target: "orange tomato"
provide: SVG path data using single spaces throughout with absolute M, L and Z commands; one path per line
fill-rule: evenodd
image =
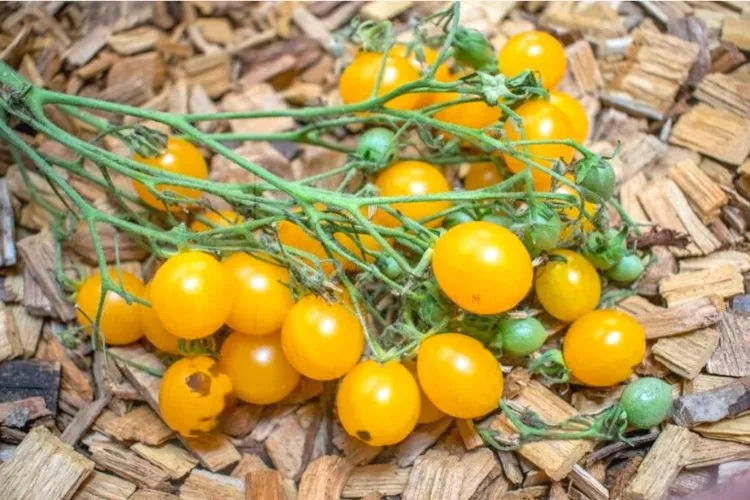
M 423 68 L 418 59 L 416 50 L 409 51 L 408 45 L 396 45 L 391 49 L 390 54 L 405 58 L 420 75 Z M 442 82 L 448 82 L 452 80 L 450 69 L 446 63 L 442 63 L 437 69 L 435 76 L 436 80 Z M 433 66 L 440 52 L 425 46 L 422 48 L 426 66 Z M 435 93 L 423 93 L 420 100 L 419 107 L 425 107 L 435 102 L 435 97 L 439 94 Z
M 310 254 L 321 261 L 320 266 L 325 274 L 330 274 L 334 272 L 335 266 L 325 249 L 322 243 L 308 233 L 298 225 L 293 222 L 284 220 L 278 223 L 277 230 L 279 239 L 282 244 Z M 316 267 L 313 260 L 303 257 L 302 260 L 312 267 Z
M 383 54 L 371 52 L 360 52 L 342 74 L 339 81 L 339 91 L 344 104 L 351 104 L 369 100 L 375 87 L 383 60 Z M 405 84 L 419 79 L 419 72 L 405 59 L 396 55 L 389 55 L 386 60 L 385 67 L 378 91 L 377 97 L 385 95 Z M 385 104 L 386 108 L 401 110 L 411 110 L 417 108 L 421 99 L 420 93 L 409 93 L 398 96 Z
M 434 114 L 435 119 L 441 121 L 464 127 L 476 129 L 481 129 L 489 126 L 495 123 L 500 119 L 502 112 L 499 107 L 493 107 L 482 101 L 469 102 L 456 104 L 441 109 Z M 435 93 L 433 99 L 435 104 L 453 101 L 459 98 L 461 94 L 457 93 Z M 449 136 L 449 134 L 443 133 L 444 135 Z
M 581 103 L 569 94 L 555 90 L 549 91 L 550 99 L 550 103 L 557 107 L 568 117 L 573 129 L 573 133 L 572 138 L 577 142 L 583 144 L 586 140 L 588 136 L 589 126 L 589 121 L 587 112 Z
M 540 31 L 531 31 L 518 34 L 510 38 L 499 52 L 498 65 L 500 72 L 509 77 L 515 76 L 525 70 L 531 70 L 541 75 L 542 85 L 547 89 L 552 89 L 562 80 L 566 69 L 566 55 L 562 44 L 552 36 Z
M 464 180 L 464 188 L 467 190 L 475 190 L 484 188 L 501 182 L 503 178 L 497 166 L 491 162 L 486 162 L 484 163 L 475 163 L 471 164 L 469 171 Z
M 143 333 L 147 340 L 154 346 L 160 350 L 170 354 L 176 355 L 180 355 L 179 344 L 179 338 L 169 333 L 162 324 L 154 311 L 153 307 L 142 306 L 140 308 L 140 322 Z M 146 286 L 143 298 L 147 301 L 151 302 L 151 283 Z
M 434 422 L 446 416 L 446 414 L 434 405 L 420 387 L 420 412 L 418 420 L 418 424 L 430 423 Z M 403 364 L 412 375 L 419 386 L 419 381 L 416 362 L 413 360 L 407 360 Z

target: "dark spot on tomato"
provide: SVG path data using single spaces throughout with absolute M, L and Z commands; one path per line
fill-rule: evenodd
M 360 430 L 356 432 L 357 437 L 361 440 L 367 442 L 371 440 L 371 436 L 369 432 L 365 430 Z
M 202 398 L 210 394 L 212 378 L 209 375 L 200 371 L 198 371 L 193 373 L 186 378 L 186 383 L 192 392 L 199 394 Z
M 209 374 L 213 377 L 215 378 L 219 376 L 220 375 L 220 371 L 218 363 L 214 361 L 208 369 Z

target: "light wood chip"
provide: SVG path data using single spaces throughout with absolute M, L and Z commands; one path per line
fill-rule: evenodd
M 288 415 L 276 428 L 265 441 L 265 448 L 275 468 L 286 478 L 294 478 L 301 472 L 302 462 L 302 456 L 305 444 L 307 433 L 306 429 L 301 426 L 298 418 L 294 415 Z
M 688 231 L 667 194 L 667 183 L 673 183 L 673 181 L 663 180 L 653 181 L 641 187 L 636 195 L 639 201 L 650 221 L 662 228 L 672 230 L 683 234 L 688 232 Z M 673 254 L 678 257 L 703 255 L 704 253 L 692 240 L 685 248 L 669 247 Z
M 717 109 L 702 103 L 700 103 L 681 116 L 673 128 L 669 139 L 670 143 L 683 146 L 720 161 L 733 165 L 740 165 L 750 152 L 750 123 L 739 116 L 724 109 Z
M 395 458 L 399 466 L 404 467 L 413 464 L 416 459 L 427 449 L 433 445 L 448 429 L 453 422 L 452 418 L 446 417 L 432 423 L 419 425 L 410 435 L 395 448 Z
M 359 498 L 373 492 L 378 492 L 385 495 L 402 495 L 411 471 L 410 467 L 402 468 L 394 464 L 374 464 L 354 468 L 348 478 L 342 492 L 341 496 L 345 498 Z
M 694 430 L 705 437 L 720 440 L 731 441 L 744 444 L 750 444 L 750 414 L 736 418 L 723 420 L 712 424 L 707 424 L 696 427 Z
M 299 488 L 299 494 L 301 498 L 318 499 L 323 500 L 331 498 L 340 498 L 343 490 L 352 471 L 355 467 L 344 458 L 338 456 L 326 455 L 318 458 L 311 462 L 301 477 Z
M 378 447 L 370 446 L 346 433 L 338 422 L 334 422 L 333 443 L 350 462 L 356 465 L 366 465 L 373 461 L 380 453 L 384 447 Z
M 286 109 L 288 106 L 281 96 L 267 83 L 261 83 L 245 88 L 242 93 L 236 92 L 229 93 L 221 100 L 220 109 L 226 111 L 265 111 Z M 271 117 L 267 118 L 230 120 L 230 128 L 237 133 L 256 133 L 260 130 L 269 133 L 282 131 L 294 128 L 296 122 L 290 117 Z M 211 91 L 206 87 L 207 92 L 211 95 Z
M 11 307 L 5 305 L 5 303 L 0 303 L 0 361 L 14 358 L 23 355 L 24 351 L 18 331 L 15 327 L 13 317 L 11 311 Z
M 750 84 L 726 74 L 718 73 L 713 73 L 706 76 L 697 87 L 694 96 L 699 100 L 715 108 L 724 108 L 744 118 L 750 118 Z
M 427 498 L 438 500 L 448 499 L 455 500 L 459 499 L 461 485 L 463 480 L 463 470 L 457 457 L 449 455 L 445 452 L 430 450 L 415 461 L 402 496 L 402 500 L 413 500 Z
M 628 500 L 656 500 L 666 498 L 670 486 L 681 469 L 689 459 L 693 444 L 694 435 L 687 429 L 668 424 L 661 433 L 641 464 L 635 476 L 625 490 L 623 497 Z
M 175 495 L 161 491 L 148 489 L 139 489 L 127 500 L 179 500 L 179 498 Z
M 472 450 L 476 448 L 484 446 L 484 442 L 477 431 L 474 423 L 472 420 L 462 419 L 456 419 L 456 426 L 466 449 L 467 450 Z
M 730 266 L 721 266 L 716 268 L 693 272 L 682 272 L 663 279 L 659 285 L 659 292 L 663 296 L 669 307 L 673 307 L 701 297 L 719 296 L 725 298 L 744 293 L 744 281 L 742 275 Z
M 282 482 L 282 476 L 278 471 L 272 470 L 260 470 L 249 472 L 246 476 L 246 496 L 247 500 L 290 500 L 286 495 Z
M 700 374 L 691 380 L 687 380 L 683 382 L 683 395 L 693 394 L 708 391 L 728 384 L 736 381 L 736 378 L 723 376 L 719 376 L 703 374 Z
M 707 366 L 706 371 L 711 374 L 737 377 L 750 375 L 750 318 L 736 314 L 725 312 L 721 317 L 717 326 L 720 336 L 719 345 L 709 360 Z
M 12 321 L 12 327 L 16 330 L 23 352 L 24 358 L 29 358 L 34 355 L 37 349 L 37 345 L 42 331 L 43 319 L 29 314 L 25 307 L 18 305 L 14 306 L 10 306 L 5 310 L 10 313 L 9 319 Z
M 169 482 L 169 476 L 167 472 L 143 459 L 134 453 L 116 444 L 96 441 L 89 446 L 92 459 L 98 466 L 115 474 L 131 481 L 142 487 L 166 491 L 170 491 L 172 487 Z
M 198 463 L 197 459 L 184 449 L 171 443 L 167 443 L 157 446 L 152 446 L 142 443 L 135 443 L 129 448 L 134 452 L 151 463 L 165 470 L 169 475 L 171 479 L 177 479 L 181 478 L 191 471 Z
M 128 56 L 153 49 L 159 40 L 164 36 L 160 30 L 150 26 L 142 26 L 131 30 L 119 32 L 120 33 L 110 35 L 108 39 L 108 44 L 117 54 Z
M 673 372 L 687 379 L 692 379 L 696 377 L 706 364 L 709 358 L 718 345 L 719 339 L 719 333 L 714 329 L 708 328 L 681 335 L 660 339 L 652 348 L 652 352 L 656 359 L 663 364 Z
M 377 21 L 382 21 L 390 19 L 397 16 L 412 6 L 415 3 L 411 1 L 370 1 L 360 8 L 360 15 L 365 18 Z
M 127 500 L 136 491 L 136 485 L 133 483 L 112 475 L 97 471 L 94 471 L 84 482 L 73 498 L 76 500 Z
M 245 478 L 248 474 L 252 472 L 268 470 L 269 468 L 263 460 L 258 455 L 250 454 L 243 454 L 243 456 L 233 469 L 231 475 L 240 479 Z
M 685 465 L 686 468 L 701 468 L 733 461 L 750 459 L 750 444 L 738 443 L 706 438 L 699 436 L 694 436 L 693 447 Z
M 720 214 L 721 207 L 725 206 L 729 200 L 727 196 L 718 184 L 717 184 L 694 163 L 686 161 L 680 161 L 669 170 L 669 176 L 688 198 L 691 204 L 697 211 L 704 223 L 708 223 L 717 218 Z
M 187 76 L 187 81 L 189 85 L 201 85 L 211 98 L 218 98 L 228 91 L 230 87 L 231 62 L 229 53 L 225 51 L 214 52 L 214 53 L 195 56 L 185 61 L 182 66 Z
M 228 500 L 245 500 L 246 496 L 246 490 L 245 481 L 225 475 L 213 473 L 200 469 L 194 469 L 188 476 L 179 491 L 180 500 L 230 499 Z
M 750 271 L 750 257 L 747 253 L 733 250 L 726 250 L 713 253 L 704 257 L 681 259 L 679 263 L 680 272 L 689 272 L 700 271 L 725 266 L 730 266 L 740 273 L 744 273 Z
M 10 499 L 31 499 L 35 498 L 64 499 L 72 498 L 73 494 L 94 469 L 94 463 L 90 461 L 54 436 L 44 426 L 36 426 L 28 433 L 9 460 L 0 465 L 0 484 L 2 484 L 3 496 Z
M 466 453 L 461 459 L 460 464 L 463 468 L 463 479 L 459 496 L 459 500 L 467 500 L 473 497 L 480 488 L 488 479 L 492 480 L 502 473 L 499 462 L 495 457 L 492 451 L 485 447 Z
M 750 50 L 750 19 L 744 18 L 726 17 L 722 23 L 721 41 L 732 43 L 742 50 L 746 51 Z
M 652 339 L 676 335 L 711 326 L 718 322 L 724 309 L 723 302 L 713 297 L 705 297 L 688 301 L 675 307 L 665 308 L 656 308 L 642 313 L 634 312 L 634 314 L 645 330 L 647 339 Z
M 122 416 L 116 416 L 113 412 L 105 411 L 96 421 L 94 425 L 97 430 L 119 441 L 138 441 L 153 446 L 161 445 L 172 437 L 173 433 L 148 406 L 140 406 Z

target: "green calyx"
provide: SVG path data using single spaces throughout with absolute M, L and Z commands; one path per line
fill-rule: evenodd
M 557 213 L 547 206 L 542 204 L 534 203 L 528 213 L 528 215 L 523 231 L 522 240 L 530 254 L 534 257 L 545 251 L 553 249 L 557 247 L 561 236 L 562 223 Z
M 455 35 L 453 42 L 454 56 L 457 61 L 472 67 L 479 71 L 487 73 L 497 73 L 497 58 L 494 49 L 484 35 L 477 30 L 471 28 L 459 27 Z
M 582 253 L 597 269 L 606 271 L 616 265 L 628 252 L 626 245 L 626 239 L 627 231 L 619 231 L 609 230 L 606 234 L 598 231 L 591 233 L 583 246 Z

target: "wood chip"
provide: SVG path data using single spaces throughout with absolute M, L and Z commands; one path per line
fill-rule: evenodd
M 221 51 L 210 54 L 206 54 L 193 57 L 185 61 L 182 65 L 187 77 L 187 81 L 189 85 L 201 85 L 211 98 L 217 98 L 221 96 L 229 90 L 231 63 L 229 54 L 225 51 Z
M 735 382 L 710 390 L 680 397 L 674 403 L 672 417 L 676 424 L 688 427 L 693 427 L 699 424 L 717 422 L 724 419 L 734 417 L 750 409 L 750 376 Z
M 222 17 L 216 17 L 214 18 L 200 18 L 196 20 L 195 24 L 200 30 L 203 36 L 208 42 L 226 45 L 232 41 L 233 37 L 233 29 L 229 20 Z
M 659 180 L 647 184 L 641 187 L 636 196 L 648 217 L 653 222 L 661 228 L 675 231 L 679 234 L 686 234 L 688 231 L 667 193 L 667 183 L 675 184 L 670 180 Z M 690 255 L 695 256 L 710 252 L 711 247 L 707 245 L 708 252 L 704 252 L 698 247 L 696 243 L 691 241 L 685 248 L 670 247 L 670 249 L 675 256 L 686 256 Z M 693 217 L 695 216 L 688 207 Z
M 128 500 L 137 488 L 135 484 L 115 476 L 98 471 L 94 471 L 84 482 L 73 498 L 76 500 Z
M 138 55 L 121 58 L 114 63 L 107 74 L 107 86 L 111 88 L 122 82 L 132 82 L 128 84 L 133 86 L 133 82 L 140 82 L 147 90 L 159 88 L 165 83 L 166 68 L 160 56 L 157 52 L 153 51 Z M 133 75 L 137 75 L 136 79 Z
M 712 424 L 704 424 L 696 427 L 693 429 L 705 437 L 720 440 L 732 441 L 744 444 L 750 444 L 750 414 L 736 418 L 723 420 Z
M 744 118 L 750 118 L 750 96 L 748 96 L 749 84 L 731 76 L 720 73 L 713 73 L 706 76 L 697 87 L 694 96 L 699 100 L 715 108 L 721 108 L 726 109 Z
M 342 457 L 328 455 L 322 456 L 311 462 L 305 471 L 302 475 L 299 486 L 299 494 L 301 498 L 319 499 L 340 498 L 345 485 L 354 467 L 352 464 Z
M 666 308 L 655 308 L 639 313 L 633 313 L 641 324 L 646 332 L 647 339 L 654 339 L 689 332 L 697 329 L 711 326 L 719 321 L 724 304 L 719 301 L 708 298 L 699 298 L 674 307 Z
M 296 26 L 309 37 L 317 41 L 323 49 L 333 51 L 332 42 L 332 36 L 329 30 L 322 21 L 312 14 L 303 6 L 292 8 L 291 15 L 292 19 Z
M 485 447 L 477 449 L 466 454 L 461 459 L 460 464 L 463 469 L 463 479 L 459 496 L 459 500 L 467 500 L 473 497 L 485 482 L 494 480 L 498 476 L 502 475 L 500 466 L 492 451 Z
M 36 397 L 43 398 L 47 409 L 54 413 L 57 413 L 60 376 L 60 364 L 37 360 L 31 361 L 7 361 L 0 363 L 0 403 L 16 401 Z
M 704 104 L 700 103 L 681 116 L 673 128 L 669 139 L 670 143 L 683 146 L 720 161 L 733 165 L 740 165 L 750 152 L 750 124 L 737 115 L 724 109 L 717 109 Z
M 466 450 L 472 450 L 476 448 L 484 446 L 484 442 L 477 431 L 473 421 L 465 419 L 458 419 L 456 422 L 457 429 L 465 446 Z
M 110 33 L 108 29 L 104 27 L 100 27 L 87 33 L 81 38 L 68 47 L 67 51 L 65 52 L 64 57 L 69 63 L 75 66 L 81 66 L 89 62 L 106 44 Z
M 89 446 L 92 460 L 100 467 L 133 482 L 142 487 L 166 491 L 171 491 L 168 473 L 162 469 L 141 458 L 134 453 L 116 444 L 96 441 Z
M 458 500 L 463 479 L 463 470 L 457 457 L 449 455 L 445 452 L 430 450 L 416 460 L 410 474 L 405 488 L 401 498 L 405 500 L 413 500 L 427 498 L 438 500 L 448 499 Z
M 128 56 L 153 49 L 158 41 L 163 37 L 162 31 L 150 26 L 142 26 L 132 30 L 120 32 L 109 36 L 108 41 L 108 45 L 116 52 L 121 55 Z
M 286 109 L 288 107 L 283 99 L 273 89 L 268 83 L 260 83 L 247 88 L 240 93 L 229 93 L 221 100 L 220 109 L 227 111 L 265 111 Z M 292 128 L 296 125 L 291 117 L 270 117 L 266 118 L 230 120 L 230 128 L 237 133 L 256 133 L 260 130 L 270 133 L 284 131 Z M 212 95 L 207 87 L 207 92 Z
M 295 415 L 290 415 L 282 421 L 271 434 L 265 442 L 265 448 L 275 468 L 286 478 L 295 478 L 298 474 L 302 472 L 302 456 L 307 434 L 306 429 L 303 428 Z
M 679 263 L 680 271 L 685 272 L 691 272 L 717 268 L 723 266 L 730 266 L 740 273 L 744 273 L 750 271 L 750 255 L 744 252 L 729 250 L 712 253 L 704 257 L 685 259 L 681 259 Z
M 139 442 L 132 445 L 130 449 L 138 455 L 167 472 L 171 479 L 180 479 L 190 472 L 198 463 L 197 459 L 184 449 L 171 443 L 167 443 L 157 446 L 151 446 Z
M 382 21 L 394 18 L 412 6 L 414 2 L 410 1 L 372 1 L 365 4 L 360 10 L 360 15 L 365 18 L 377 21 Z
M 719 333 L 714 329 L 708 328 L 681 335 L 660 339 L 652 348 L 652 352 L 658 362 L 663 364 L 673 372 L 687 379 L 694 379 L 706 364 L 709 358 L 718 345 L 719 339 Z
M 180 439 L 199 458 L 202 464 L 212 471 L 219 471 L 238 461 L 241 457 L 238 451 L 224 434 L 215 433 L 204 437 L 195 439 Z M 149 374 L 126 363 L 117 362 L 126 376 L 137 388 L 148 404 L 155 412 L 159 412 L 158 399 L 160 379 Z M 127 347 L 111 347 L 110 350 L 120 357 L 131 361 L 136 364 L 146 366 L 159 371 L 164 371 L 164 366 L 157 357 L 140 346 L 131 346 Z
M 677 185 L 687 197 L 704 223 L 709 223 L 720 215 L 720 209 L 728 203 L 729 199 L 720 186 L 711 180 L 696 164 L 686 161 L 680 161 L 669 170 L 669 176 Z
M 750 318 L 736 314 L 725 312 L 721 317 L 717 327 L 720 334 L 719 345 L 709 360 L 705 371 L 712 374 L 738 377 L 750 375 Z
M 282 483 L 282 476 L 278 471 L 272 470 L 261 470 L 248 473 L 246 477 L 246 496 L 247 500 L 288 500 L 285 494 Z
M 716 268 L 693 272 L 682 272 L 666 278 L 659 283 L 659 291 L 670 307 L 685 303 L 696 298 L 718 296 L 725 298 L 744 293 L 744 283 L 742 275 L 730 266 L 721 266 Z
M 3 266 L 11 266 L 16 264 L 17 260 L 15 241 L 15 225 L 7 178 L 2 178 L 0 182 L 0 264 Z
M 630 500 L 642 499 L 647 500 L 666 498 L 670 485 L 689 458 L 693 444 L 693 434 L 687 429 L 668 424 L 659 436 L 640 466 L 637 473 L 625 490 L 623 498 Z
M 172 437 L 173 433 L 148 406 L 140 406 L 122 416 L 117 416 L 109 411 L 105 411 L 96 421 L 94 425 L 97 430 L 119 441 L 138 441 L 153 446 L 161 445 Z
M 47 409 L 43 398 L 39 397 L 33 397 L 31 398 L 23 399 L 4 403 L 0 403 L 0 424 L 10 427 L 21 428 L 26 427 L 27 423 L 38 418 L 51 415 L 51 412 Z
M 737 443 L 705 438 L 700 436 L 693 436 L 693 447 L 685 465 L 686 468 L 701 468 L 733 461 L 750 459 L 750 444 Z
M 139 489 L 127 500 L 179 500 L 179 497 L 162 491 L 147 489 Z
M 411 471 L 410 467 L 403 468 L 393 464 L 377 464 L 357 467 L 352 470 L 343 489 L 341 496 L 345 498 L 359 498 L 373 492 L 378 492 L 384 495 L 402 495 Z
M 213 473 L 200 469 L 195 469 L 190 474 L 180 488 L 179 495 L 181 500 L 200 500 L 217 498 L 233 500 L 245 500 L 246 496 L 245 487 L 245 483 L 243 480 L 219 474 Z
M 269 468 L 263 460 L 258 455 L 245 453 L 232 470 L 231 476 L 239 478 L 245 478 L 250 472 L 269 470 Z
M 3 303 L 0 303 L 0 361 L 2 361 L 22 356 L 24 352 L 23 346 L 19 337 L 19 333 L 14 324 L 14 320 L 10 308 Z
M 731 383 L 737 380 L 736 378 L 703 374 L 700 374 L 693 379 L 683 382 L 683 395 L 693 394 L 711 390 Z
M 7 498 L 51 498 L 70 499 L 78 488 L 94 469 L 94 463 L 90 461 L 54 436 L 44 426 L 37 426 L 32 429 L 16 449 L 12 457 L 0 466 L 0 482 L 3 486 L 3 495 Z
M 61 381 L 60 386 L 63 391 L 74 393 L 80 401 L 79 407 L 85 406 L 86 403 L 93 401 L 94 397 L 94 390 L 89 375 L 81 370 L 76 364 L 68 355 L 57 334 L 53 330 L 49 324 L 43 327 L 42 336 L 36 356 L 39 359 L 47 360 L 59 363 L 61 371 Z
M 346 433 L 338 422 L 334 422 L 333 443 L 350 462 L 356 465 L 363 465 L 368 464 L 374 460 L 380 453 L 384 447 L 378 447 L 370 446 Z
M 543 25 L 571 30 L 579 30 L 584 34 L 592 37 L 613 38 L 624 36 L 626 32 L 623 21 L 614 7 L 607 4 L 588 4 L 584 3 L 578 4 L 567 2 L 551 2 L 544 11 L 539 21 Z
M 732 43 L 742 50 L 746 51 L 750 50 L 750 19 L 742 18 L 726 17 L 722 23 L 721 41 Z
M 547 474 L 552 480 L 560 480 L 569 474 L 575 464 L 589 451 L 593 448 L 592 443 L 585 441 L 550 440 L 525 444 L 518 449 L 519 454 Z M 555 423 L 571 417 L 577 415 L 576 410 L 538 382 L 531 381 L 514 400 L 518 404 L 535 412 L 546 422 Z M 512 435 L 515 430 L 512 425 L 503 414 L 492 419 L 491 428 L 499 432 Z
M 98 417 L 104 408 L 110 401 L 110 397 L 104 397 L 90 403 L 78 411 L 73 419 L 67 426 L 60 437 L 63 442 L 71 445 L 75 445 L 81 437 L 88 429 Z
M 22 350 L 22 355 L 26 358 L 33 356 L 37 349 L 37 345 L 42 331 L 43 319 L 30 315 L 24 306 L 9 306 L 6 311 L 11 315 L 7 318 L 11 321 L 12 328 L 16 331 Z
M 432 423 L 419 425 L 406 439 L 397 445 L 394 451 L 396 462 L 402 467 L 412 465 L 417 458 L 427 449 L 433 445 L 448 429 L 454 420 L 446 417 Z

